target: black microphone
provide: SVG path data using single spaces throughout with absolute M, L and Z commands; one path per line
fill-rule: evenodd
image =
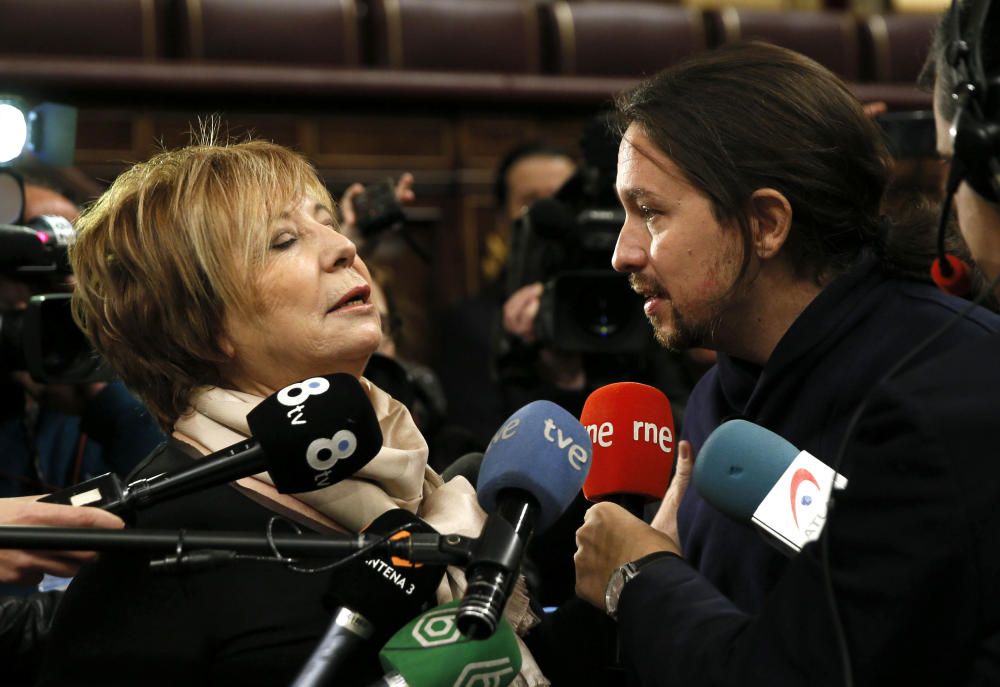
M 588 434 L 579 421 L 558 405 L 547 401 L 534 401 L 513 414 L 492 439 L 486 451 L 477 486 L 478 499 L 489 516 L 473 551 L 466 573 L 468 585 L 455 620 L 461 633 L 473 639 L 489 637 L 496 629 L 516 580 L 526 548 L 535 530 L 544 530 L 558 518 L 579 493 L 590 468 L 592 445 Z
M 353 376 L 340 373 L 294 383 L 267 397 L 248 414 L 247 419 L 253 437 L 202 458 L 192 467 L 135 481 L 123 487 L 116 476 L 110 473 L 44 497 L 42 501 L 65 504 L 97 506 L 116 513 L 145 508 L 160 502 L 219 485 L 267 470 L 277 490 L 283 494 L 317 490 L 339 482 L 368 464 L 382 448 L 382 435 L 375 412 L 360 382 Z
M 483 452 L 472 452 L 463 455 L 456 459 L 440 473 L 442 478 L 446 483 L 454 478 L 460 476 L 465 477 L 474 488 L 477 486 L 479 473 L 481 468 L 484 456 Z
M 374 663 L 377 650 L 398 630 L 420 613 L 428 601 L 432 600 L 444 574 L 445 565 L 415 564 L 391 555 L 375 552 L 333 571 L 324 604 L 334 612 L 334 618 L 326 633 L 293 683 L 291 687 L 314 687 L 334 684 L 346 674 L 358 669 L 358 664 L 348 665 L 354 659 L 362 661 L 369 657 Z M 435 533 L 434 529 L 417 516 L 402 509 L 394 509 L 382 514 L 364 531 L 369 534 L 407 533 Z

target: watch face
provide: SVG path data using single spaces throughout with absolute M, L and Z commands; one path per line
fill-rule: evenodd
M 636 571 L 631 562 L 618 568 L 614 573 L 609 581 L 605 597 L 606 611 L 612 618 L 616 618 L 619 600 L 625 583 L 635 575 Z

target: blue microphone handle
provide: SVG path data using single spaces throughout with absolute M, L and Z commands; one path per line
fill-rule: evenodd
M 517 578 L 524 553 L 538 518 L 539 506 L 536 500 L 525 491 L 512 489 L 499 495 L 496 510 L 488 519 L 473 551 L 472 560 L 466 571 L 467 589 L 456 615 L 456 623 L 461 633 L 473 639 L 482 639 L 491 636 L 499 623 L 509 595 Z

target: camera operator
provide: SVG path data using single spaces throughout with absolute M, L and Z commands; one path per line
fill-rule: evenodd
M 52 491 L 111 470 L 122 476 L 127 475 L 145 454 L 164 439 L 145 407 L 128 392 L 120 382 L 94 381 L 79 383 L 39 382 L 13 361 L 0 359 L 0 471 L 0 496 L 17 496 Z M 0 313 L 23 313 L 35 294 L 72 290 L 72 279 L 67 270 L 33 270 L 32 266 L 4 264 L 0 271 Z M 68 198 L 39 184 L 27 183 L 24 188 L 24 221 L 29 224 L 43 217 L 60 217 L 72 222 L 78 217 L 77 208 Z
M 494 205 L 499 229 L 485 240 L 486 253 L 481 270 L 487 282 L 480 292 L 450 308 L 443 316 L 440 329 L 445 335 L 441 337 L 439 358 L 436 367 L 448 401 L 449 421 L 452 427 L 450 446 L 441 446 L 441 469 L 464 453 L 483 450 L 498 427 L 520 404 L 521 397 L 511 398 L 511 386 L 498 378 L 496 361 L 498 342 L 504 335 L 502 324 L 503 305 L 507 297 L 506 276 L 511 227 L 526 209 L 538 200 L 552 196 L 574 173 L 576 165 L 569 153 L 554 145 L 541 141 L 528 141 L 512 147 L 502 158 L 495 174 L 493 186 Z
M 550 388 L 570 411 L 578 414 L 588 393 L 605 384 L 625 379 L 646 382 L 663 390 L 671 400 L 675 419 L 680 423 L 690 389 L 715 358 L 710 352 L 668 352 L 656 346 L 642 318 L 635 315 L 634 298 L 623 277 L 612 270 L 609 263 L 623 215 L 613 191 L 618 140 L 607 125 L 607 115 L 599 115 L 586 124 L 580 142 L 583 158 L 580 166 L 551 198 L 534 203 L 514 222 L 511 254 L 507 270 L 507 295 L 502 314 L 503 334 L 496 359 L 500 377 L 512 386 L 530 387 L 534 381 Z
M 109 384 L 100 382 L 79 385 L 38 383 L 23 369 L 13 369 L 0 357 L 0 491 L 0 525 L 122 528 L 121 518 L 96 508 L 78 508 L 37 502 L 37 496 L 11 496 L 49 490 L 55 486 L 48 466 L 67 465 L 78 455 L 80 415 L 88 427 L 107 427 L 107 431 L 93 434 L 111 439 L 118 446 L 143 435 L 130 427 L 119 428 L 103 419 L 86 420 L 91 413 L 110 413 L 134 403 L 121 404 L 122 396 L 131 399 L 120 385 L 113 385 L 111 392 L 104 393 Z M 32 683 L 40 662 L 40 651 L 63 592 L 57 590 L 27 594 L 46 574 L 63 578 L 73 576 L 82 564 L 96 557 L 93 552 L 52 551 L 29 551 L 5 549 L 0 550 L 0 590 L 11 596 L 0 596 L 0 661 L 6 681 L 13 685 Z M 33 294 L 68 288 L 68 274 L 49 278 L 8 265 L 0 273 L 0 314 L 23 312 Z M 24 221 L 30 223 L 41 217 L 60 217 L 72 222 L 77 218 L 77 207 L 66 197 L 40 184 L 25 184 L 22 202 Z M 115 468 L 129 470 L 135 459 L 114 461 Z M 80 465 L 96 471 L 104 467 L 89 461 Z M 142 456 L 146 446 L 140 444 L 136 458 Z

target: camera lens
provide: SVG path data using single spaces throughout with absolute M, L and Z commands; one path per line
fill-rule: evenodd
M 582 329 L 592 335 L 602 338 L 612 336 L 621 331 L 629 318 L 628 314 L 635 304 L 628 302 L 634 299 L 634 295 L 629 289 L 621 290 L 622 280 L 610 274 L 607 278 L 592 278 L 576 283 L 579 289 L 575 294 L 572 308 L 574 321 L 580 324 Z

